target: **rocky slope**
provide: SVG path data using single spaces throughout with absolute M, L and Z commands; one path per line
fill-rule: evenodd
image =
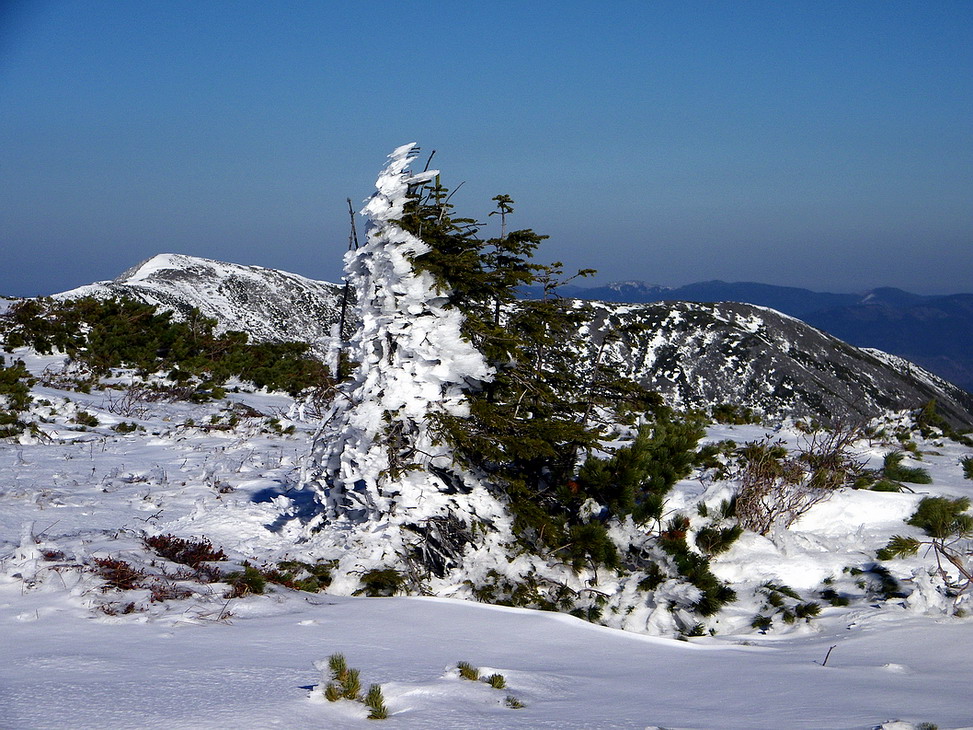
M 567 286 L 560 290 L 561 295 L 591 300 L 624 303 L 645 303 L 667 301 L 713 302 L 744 302 L 772 308 L 802 320 L 856 346 L 876 348 L 906 358 L 973 393 L 973 340 L 968 336 L 973 329 L 973 294 L 919 295 L 892 288 L 879 288 L 860 294 L 831 293 L 748 282 L 727 283 L 719 280 L 695 283 L 675 288 L 634 281 L 616 282 L 600 287 Z M 536 288 L 524 295 L 539 294 Z
M 860 422 L 889 411 L 913 409 L 935 398 L 941 412 L 953 426 L 973 427 L 973 395 L 907 361 L 872 350 L 857 348 L 780 312 L 750 304 L 674 302 L 627 304 L 577 301 L 576 306 L 590 306 L 587 328 L 592 359 L 607 335 L 609 339 L 602 356 L 651 389 L 660 391 L 671 405 L 702 408 L 723 402 L 750 408 L 770 419 L 811 418 Z M 184 255 L 163 254 L 143 263 L 112 281 L 93 284 L 58 295 L 62 297 L 125 295 L 181 313 L 194 306 L 220 322 L 220 328 L 246 331 L 259 341 L 307 340 L 322 357 L 328 350 L 340 311 L 341 287 L 276 270 L 213 261 Z
M 128 270 L 112 281 L 98 282 L 56 295 L 59 298 L 127 296 L 183 315 L 195 306 L 204 316 L 217 319 L 219 331 L 235 330 L 247 332 L 256 341 L 308 341 L 319 355 L 325 355 L 331 340 L 331 327 L 339 318 L 342 286 L 314 280 L 290 273 L 256 266 L 247 266 L 176 254 L 160 254 Z

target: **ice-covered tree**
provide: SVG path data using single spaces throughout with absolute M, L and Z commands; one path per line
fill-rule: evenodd
M 455 464 L 451 448 L 433 432 L 437 414 L 460 419 L 468 415 L 467 392 L 490 380 L 494 373 L 481 352 L 462 334 L 463 311 L 450 305 L 448 292 L 432 273 L 415 269 L 414 260 L 430 250 L 430 246 L 399 223 L 416 187 L 436 177 L 436 170 L 414 174 L 408 168 L 418 152 L 415 143 L 396 148 L 377 180 L 377 189 L 362 211 L 369 219 L 366 244 L 346 255 L 346 274 L 357 295 L 361 326 L 351 340 L 348 357 L 354 364 L 350 379 L 343 384 L 316 438 L 304 479 L 318 491 L 324 522 L 358 523 L 373 519 L 407 525 L 421 532 L 464 528 L 476 506 L 496 503 L 484 493 L 471 500 L 470 492 L 483 492 L 476 480 Z

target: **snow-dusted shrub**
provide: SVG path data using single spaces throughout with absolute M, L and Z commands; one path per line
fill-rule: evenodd
M 907 523 L 923 530 L 928 538 L 924 540 L 898 535 L 893 536 L 885 547 L 878 552 L 878 558 L 884 560 L 915 555 L 922 546 L 931 547 L 936 563 L 936 571 L 949 595 L 955 596 L 967 592 L 973 585 L 973 517 L 967 513 L 970 507 L 970 498 L 925 497 Z
M 765 599 L 759 613 L 751 623 L 751 627 L 765 633 L 772 627 L 775 618 L 780 618 L 785 624 L 791 624 L 800 619 L 809 621 L 820 613 L 821 605 L 813 601 L 803 601 L 800 595 L 790 587 L 782 584 L 768 582 L 759 587 L 758 594 L 763 594 Z
M 22 432 L 27 426 L 20 418 L 20 413 L 28 409 L 32 400 L 30 393 L 30 388 L 34 381 L 28 372 L 23 362 L 18 360 L 9 366 L 5 365 L 4 357 L 0 357 L 0 438 L 16 435 Z
M 226 560 L 226 556 L 222 549 L 216 548 L 205 537 L 197 540 L 180 538 L 171 534 L 147 536 L 143 541 L 145 545 L 158 555 L 173 562 L 185 565 L 195 570 L 201 569 L 205 563 L 222 561 Z
M 112 589 L 121 590 L 131 590 L 142 587 L 145 576 L 144 571 L 136 568 L 126 561 L 114 558 L 94 558 L 95 571 L 105 582 L 104 590 Z
M 961 459 L 961 464 L 964 474 L 964 478 L 969 479 L 973 479 L 973 456 L 968 456 Z

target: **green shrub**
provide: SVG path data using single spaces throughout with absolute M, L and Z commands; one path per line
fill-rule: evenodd
M 457 665 L 460 677 L 467 680 L 474 681 L 479 680 L 480 676 L 479 669 L 468 662 L 459 662 Z
M 369 709 L 368 719 L 387 719 L 388 715 L 388 710 L 385 704 L 384 698 L 380 684 L 371 684 L 368 691 L 365 696 L 363 702 Z
M 494 673 L 487 678 L 487 682 L 492 688 L 497 689 L 506 689 L 506 681 L 503 675 L 498 673 Z
M 19 435 L 28 425 L 20 419 L 19 414 L 27 410 L 31 403 L 30 388 L 36 380 L 30 376 L 23 361 L 18 360 L 9 366 L 4 366 L 4 358 L 0 357 L 0 438 Z
M 888 544 L 877 552 L 877 557 L 881 560 L 888 560 L 900 557 L 908 557 L 916 554 L 921 544 L 919 540 L 910 537 L 906 537 L 899 535 L 895 535 L 889 540 Z
M 589 498 L 607 506 L 612 515 L 623 517 L 630 515 L 640 524 L 661 517 L 664 499 L 676 482 L 689 474 L 696 459 L 696 445 L 705 433 L 704 420 L 699 414 L 688 414 L 678 417 L 670 411 L 661 408 L 654 422 L 641 426 L 632 444 L 619 449 L 608 459 L 589 457 L 581 469 L 577 480 L 579 501 Z
M 920 467 L 907 467 L 900 465 L 904 457 L 903 452 L 897 451 L 886 453 L 884 460 L 883 474 L 886 478 L 894 481 L 921 484 L 928 484 L 933 481 L 926 470 Z
M 574 569 L 579 570 L 586 562 L 590 562 L 593 566 L 603 565 L 608 568 L 616 568 L 619 562 L 617 550 L 610 538 L 606 528 L 603 524 L 596 522 L 586 524 L 574 525 L 569 528 L 567 549 Z
M 354 592 L 354 596 L 364 594 L 371 597 L 387 597 L 392 596 L 401 591 L 405 584 L 405 575 L 391 568 L 369 570 L 362 574 L 360 581 L 362 588 Z
M 964 513 L 970 508 L 970 499 L 965 497 L 953 499 L 942 497 L 926 497 L 920 503 L 915 512 L 906 523 L 918 527 L 931 537 L 942 540 L 954 535 L 964 535 L 973 531 L 973 516 Z
M 903 486 L 899 483 L 886 478 L 882 478 L 873 483 L 870 489 L 873 491 L 884 492 L 900 492 L 903 490 Z
M 72 420 L 73 422 L 86 427 L 93 428 L 98 426 L 99 422 L 96 416 L 83 410 L 78 410 Z
M 839 607 L 842 606 L 846 606 L 850 604 L 850 599 L 846 596 L 840 594 L 832 588 L 828 588 L 821 591 L 819 595 L 823 599 L 828 601 L 833 606 Z
M 292 560 L 278 562 L 276 568 L 265 571 L 268 580 L 286 587 L 307 592 L 318 592 L 328 587 L 332 581 L 332 573 L 337 561 L 320 560 L 313 564 Z
M 727 527 L 707 526 L 700 529 L 695 536 L 696 545 L 702 552 L 711 556 L 727 551 L 743 532 L 743 528 L 736 524 Z
M 121 422 L 111 427 L 111 430 L 122 434 L 135 432 L 139 430 L 144 430 L 142 427 L 134 422 Z
M 83 298 L 64 301 L 45 299 L 26 300 L 13 306 L 8 314 L 6 340 L 9 347 L 28 345 L 44 354 L 59 350 L 90 367 L 96 375 L 103 375 L 118 367 L 134 367 L 144 374 L 160 371 L 169 372 L 174 381 L 188 383 L 195 377 L 202 385 L 190 392 L 191 400 L 202 401 L 223 397 L 222 383 L 234 376 L 260 387 L 286 391 L 293 395 L 307 389 L 327 387 L 330 381 L 325 365 L 309 355 L 309 345 L 302 343 L 249 343 L 246 333 L 237 332 L 215 333 L 216 320 L 204 318 L 195 308 L 188 314 L 185 321 L 175 322 L 171 312 L 158 312 L 154 306 L 124 298 L 104 300 Z
M 711 410 L 711 416 L 717 423 L 733 425 L 754 424 L 759 423 L 759 419 L 753 411 L 749 408 L 727 403 L 723 403 L 713 407 Z
M 973 479 L 973 456 L 966 456 L 961 461 L 962 469 L 963 467 L 964 478 L 969 479 Z
M 231 587 L 230 597 L 238 598 L 250 594 L 263 594 L 266 588 L 267 580 L 261 571 L 248 563 L 243 563 L 243 571 L 230 572 L 224 576 L 225 582 L 229 583 Z

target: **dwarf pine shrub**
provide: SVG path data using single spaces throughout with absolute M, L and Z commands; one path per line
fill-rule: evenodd
M 376 568 L 363 573 L 360 579 L 362 588 L 354 592 L 354 596 L 364 594 L 371 597 L 388 597 L 399 593 L 405 585 L 405 575 L 392 568 Z
M 29 374 L 22 360 L 18 360 L 9 366 L 4 366 L 4 359 L 0 356 L 0 438 L 19 435 L 28 425 L 20 419 L 20 413 L 27 410 L 31 404 L 30 387 L 35 381 Z
M 917 509 L 906 523 L 920 528 L 933 538 L 940 539 L 963 535 L 973 532 L 973 516 L 966 514 L 970 507 L 970 499 L 966 497 L 951 499 L 944 497 L 926 497 L 920 503 Z
M 371 684 L 367 692 L 362 695 L 359 669 L 349 668 L 343 654 L 336 653 L 329 656 L 328 661 L 328 669 L 330 680 L 323 688 L 323 694 L 330 703 L 343 699 L 361 702 L 369 709 L 368 719 L 385 719 L 389 716 L 380 684 Z
M 886 454 L 884 458 L 883 474 L 887 479 L 899 482 L 913 483 L 918 484 L 930 484 L 932 480 L 927 470 L 920 467 L 907 467 L 902 465 L 902 461 L 904 457 L 904 453 L 900 451 L 893 451 Z
M 368 719 L 387 719 L 388 715 L 388 710 L 385 704 L 384 698 L 380 684 L 371 684 L 368 691 L 364 697 L 363 702 L 369 709 Z
M 266 588 L 267 580 L 260 570 L 248 563 L 243 563 L 243 571 L 237 571 L 226 574 L 223 578 L 231 587 L 229 597 L 237 598 L 245 596 L 249 594 L 263 594 Z
M 154 306 L 124 298 L 100 300 L 91 297 L 64 301 L 49 299 L 24 300 L 12 306 L 7 316 L 6 347 L 11 348 L 27 345 L 47 355 L 56 349 L 85 364 L 98 376 L 116 367 L 134 367 L 144 374 L 167 370 L 173 380 L 184 383 L 194 378 L 200 386 L 190 393 L 190 399 L 203 401 L 222 396 L 220 385 L 233 375 L 261 387 L 286 391 L 293 395 L 310 388 L 326 387 L 331 381 L 325 366 L 309 354 L 307 343 L 249 343 L 247 334 L 240 332 L 215 333 L 216 320 L 203 317 L 199 310 L 193 309 L 183 321 L 175 322 L 171 312 L 159 312 Z

